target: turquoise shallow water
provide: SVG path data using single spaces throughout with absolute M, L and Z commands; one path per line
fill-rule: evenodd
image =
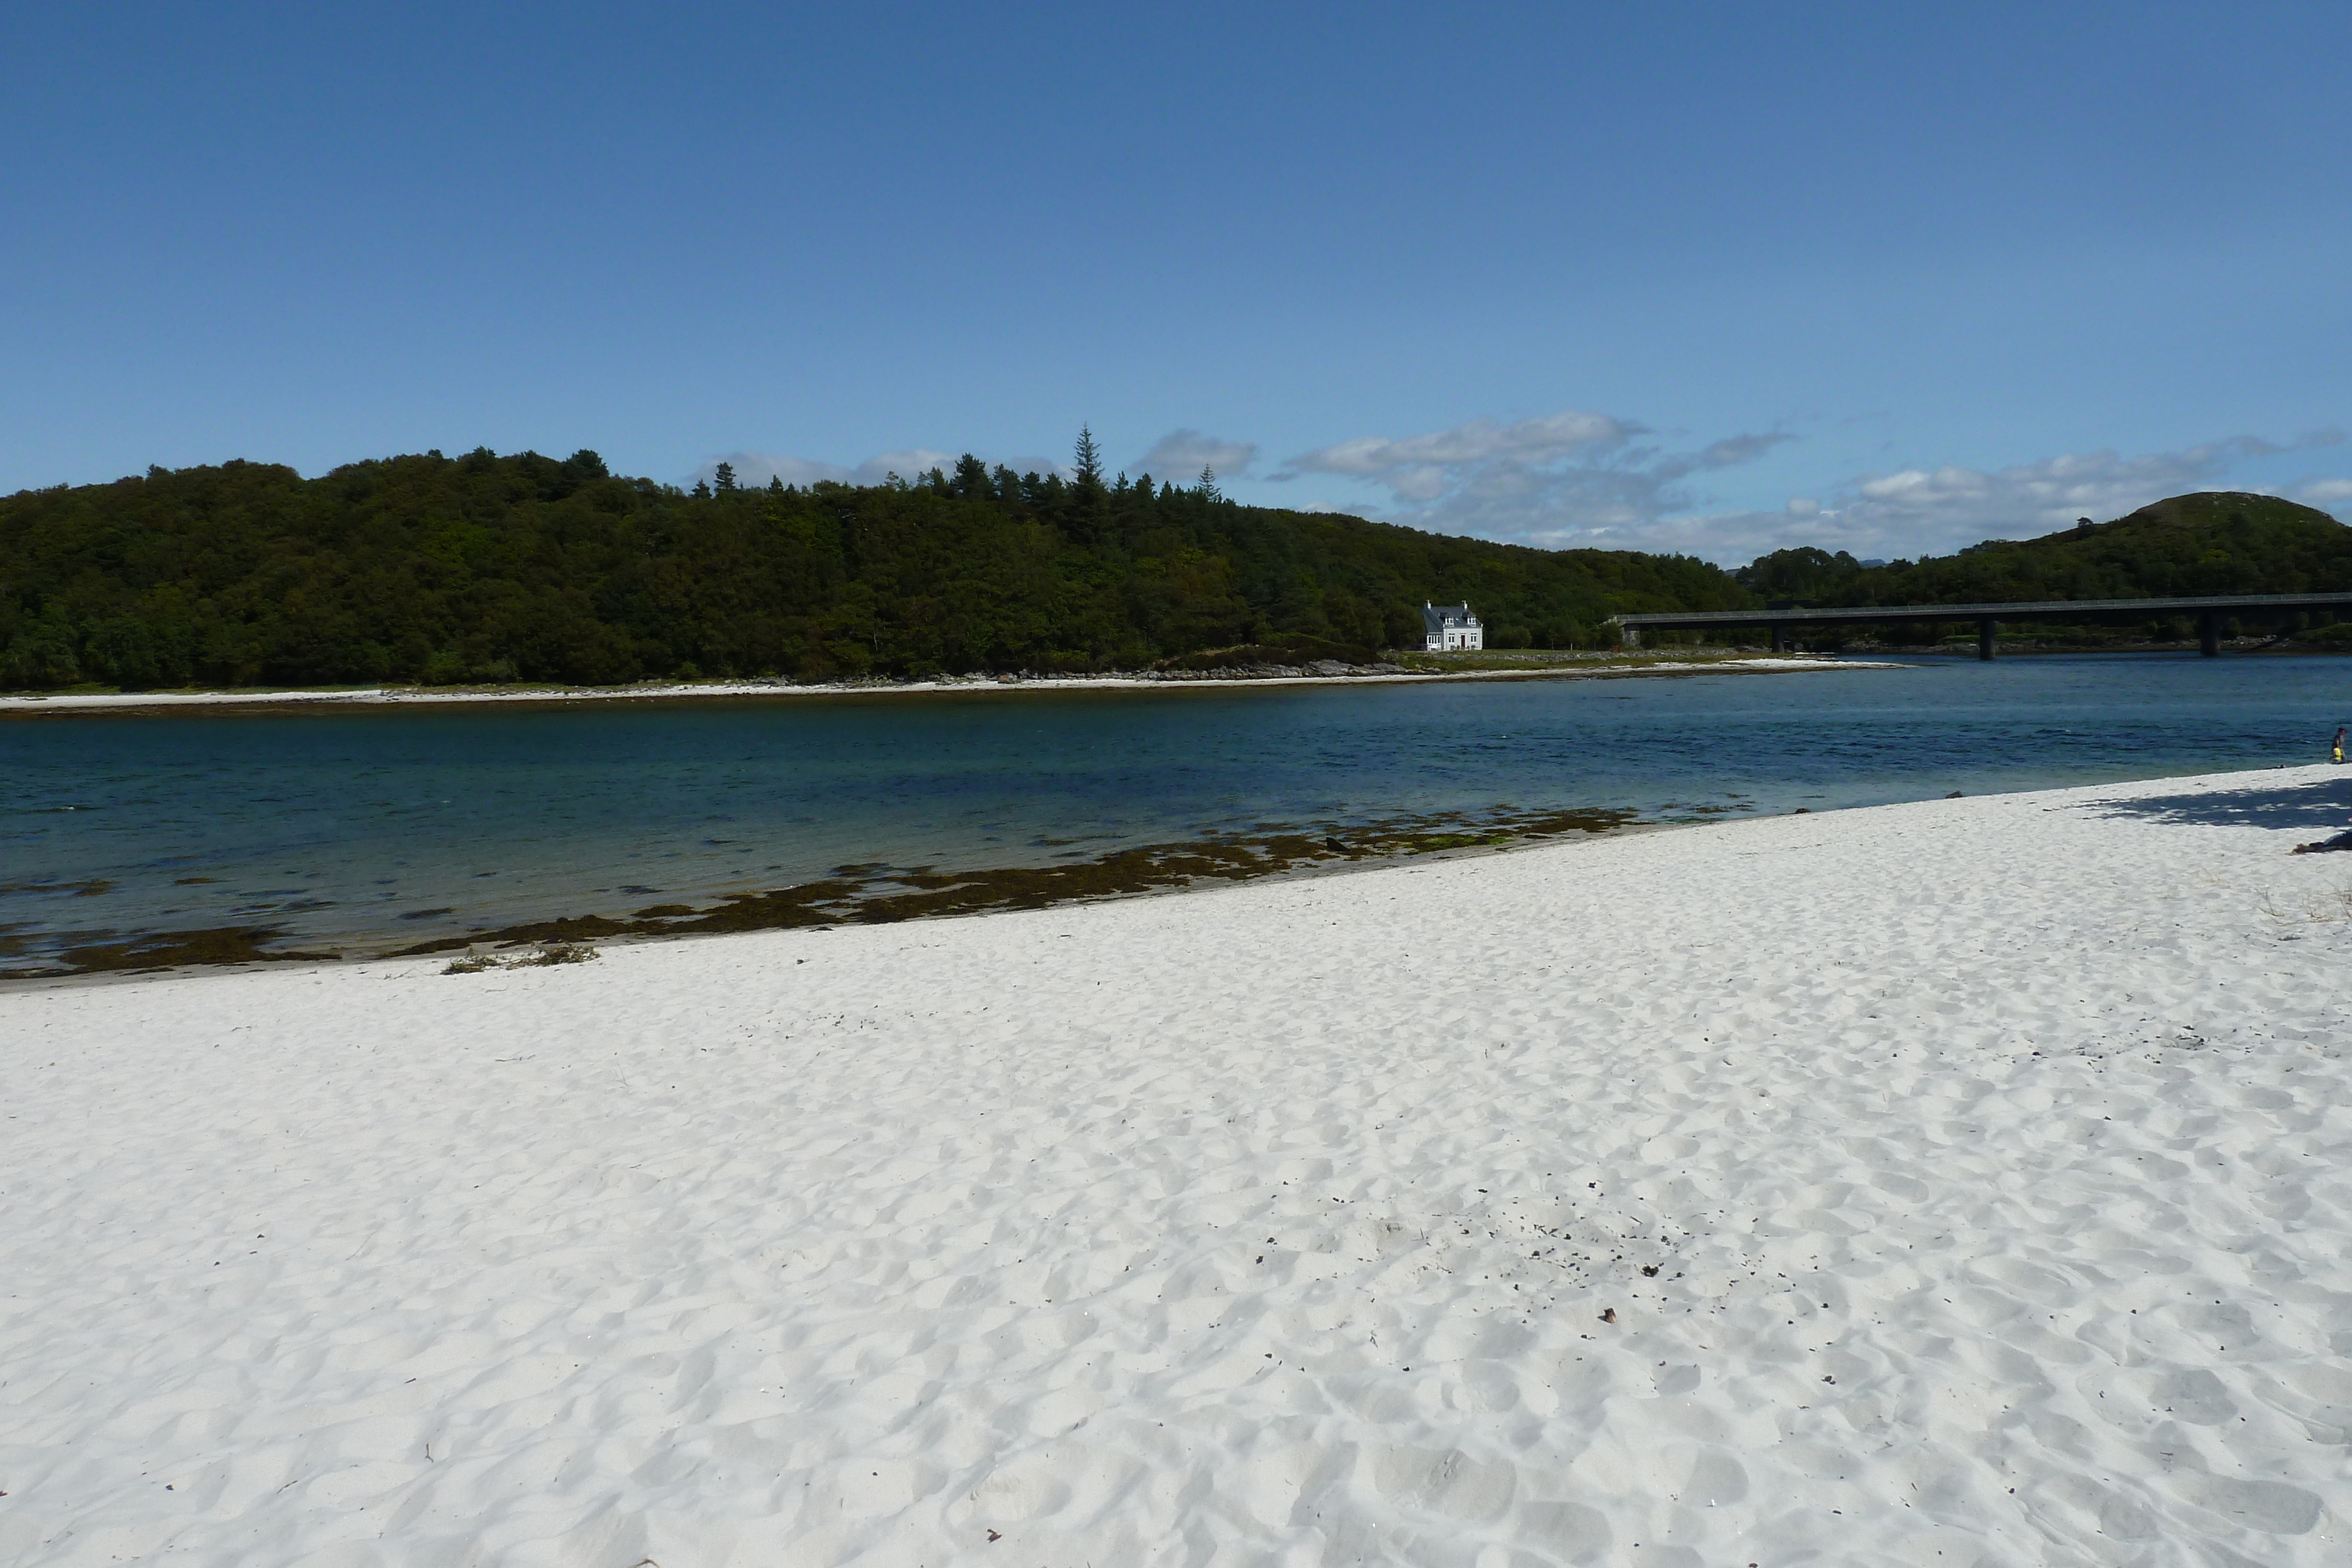
M 2352 720 L 2352 658 L 2156 655 L 1952 661 L 1801 674 L 1096 693 L 981 691 L 966 695 L 128 715 L 48 715 L 0 723 L 0 928 L 22 965 L 69 946 L 163 930 L 268 925 L 294 943 L 366 951 L 553 915 L 617 914 L 649 902 L 807 881 L 847 862 L 965 869 L 1035 864 L 1276 822 L 1327 829 L 1410 813 L 1615 807 L 1663 821 L 1716 811 L 1772 812 L 2318 760 L 2336 725 Z

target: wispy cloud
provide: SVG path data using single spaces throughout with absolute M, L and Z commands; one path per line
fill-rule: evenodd
M 1484 418 L 1436 433 L 1401 439 L 1377 436 L 1357 438 L 1301 455 L 1286 465 L 1286 473 L 1325 473 L 1372 479 L 1389 486 L 1402 498 L 1423 501 L 1435 498 L 1465 471 L 1497 464 L 1537 468 L 1589 449 L 1615 446 L 1641 433 L 1640 428 L 1603 415 L 1573 411 L 1506 424 Z
M 1133 472 L 1188 483 L 1204 467 L 1213 467 L 1221 478 L 1234 478 L 1245 475 L 1256 457 L 1260 448 L 1255 444 L 1221 439 L 1190 428 L 1180 428 L 1163 436 L 1130 466 Z
M 2108 450 L 2063 455 L 1997 469 L 1922 465 L 1854 476 L 1769 510 L 1710 511 L 1696 480 L 1757 460 L 1793 436 L 1779 431 L 1736 434 L 1687 449 L 1668 444 L 1633 420 L 1579 411 L 1507 423 L 1483 419 L 1417 437 L 1360 437 L 1300 455 L 1270 477 L 1278 481 L 1321 474 L 1379 485 L 1393 503 L 1380 515 L 1411 526 L 1557 548 L 1592 546 L 1692 553 L 1729 564 L 1799 544 L 1885 558 L 1944 552 L 1990 538 L 2025 538 L 2065 527 L 2080 517 L 2109 519 L 2168 495 L 2214 486 L 2242 462 L 2343 444 L 2345 432 L 2323 428 L 2282 443 L 2243 434 L 2179 450 L 2127 456 Z M 2315 478 L 2295 492 L 2315 506 L 2352 499 L 2352 481 Z
M 688 476 L 689 480 L 710 481 L 720 463 L 730 464 L 740 484 L 764 486 L 772 477 L 781 477 L 786 485 L 804 486 L 823 480 L 842 483 L 850 483 L 853 471 L 832 464 L 795 456 L 738 451 L 710 459 Z
M 1725 561 L 1743 560 L 1772 549 L 1803 545 L 1873 557 L 1910 557 L 1948 551 L 1990 538 L 2034 537 L 2063 528 L 2084 517 L 2106 521 L 2170 495 L 2217 487 L 2234 466 L 2246 460 L 2338 445 L 2346 439 L 2340 431 L 2322 429 L 2282 444 L 2246 434 L 2173 451 L 2126 456 L 2109 451 L 2063 455 L 1990 471 L 1950 465 L 1859 476 L 1836 487 L 1828 498 L 1792 497 L 1782 509 L 1661 518 L 1643 531 L 1655 548 L 1675 549 Z M 2315 505 L 2352 497 L 2352 482 L 2322 479 L 2299 486 L 2298 497 Z
M 951 472 L 958 460 L 958 454 L 919 448 L 880 453 L 869 457 L 854 471 L 856 483 L 876 484 L 894 472 L 908 480 L 916 478 L 935 468 Z
M 852 468 L 803 457 L 738 451 L 709 459 L 688 477 L 709 482 L 721 462 L 731 465 L 740 485 L 764 487 L 772 477 L 781 477 L 786 485 L 805 486 L 821 480 L 860 485 L 878 484 L 893 473 L 910 480 L 936 467 L 951 470 L 958 459 L 955 454 L 920 448 L 879 453 Z
M 1435 530 L 1546 543 L 1642 528 L 1697 504 L 1684 482 L 1697 475 L 1752 461 L 1791 436 L 1778 433 L 1739 434 L 1693 450 L 1669 450 L 1639 423 L 1604 414 L 1570 411 L 1507 423 L 1486 418 L 1426 434 L 1400 438 L 1369 435 L 1301 454 L 1271 477 L 1282 481 L 1314 473 L 1365 480 L 1385 486 L 1400 507 L 1390 519 Z
M 2323 428 L 2281 442 L 2243 434 L 2177 450 L 2126 456 L 2109 450 L 2061 455 L 2000 468 L 1916 465 L 1853 476 L 1765 510 L 1707 510 L 1704 477 L 1755 462 L 1795 437 L 1780 431 L 1738 434 L 1693 446 L 1669 443 L 1633 419 L 1571 411 L 1508 423 L 1485 418 L 1418 436 L 1362 436 L 1300 454 L 1265 479 L 1378 486 L 1391 504 L 1369 507 L 1325 499 L 1308 509 L 1362 512 L 1419 528 L 1555 548 L 1580 546 L 1683 552 L 1733 565 L 1774 549 L 1806 544 L 1868 558 L 1939 554 L 1990 538 L 2028 538 L 2067 527 L 2078 517 L 2113 518 L 2168 495 L 2221 486 L 2241 463 L 2344 445 L 2345 432 Z M 892 472 L 909 479 L 957 461 L 946 451 L 919 448 L 878 453 L 854 466 L 789 455 L 739 451 L 704 464 L 692 477 L 709 479 L 726 460 L 742 484 L 878 483 Z M 1183 427 L 1163 436 L 1129 468 L 1183 483 L 1206 465 L 1225 477 L 1241 477 L 1257 462 L 1259 447 Z M 2352 499 L 2352 478 L 2313 477 L 2285 490 L 2305 503 L 2342 511 Z M 1034 456 L 1008 460 L 1016 471 L 1069 472 L 1066 465 Z

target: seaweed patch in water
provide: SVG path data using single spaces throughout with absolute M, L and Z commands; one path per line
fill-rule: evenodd
M 278 961 L 339 961 L 341 955 L 328 952 L 269 951 L 264 946 L 282 935 L 277 927 L 237 926 L 148 934 L 111 942 L 99 941 L 66 947 L 55 955 L 53 968 L 0 970 L 0 978 L 46 977 L 64 974 L 161 969 L 191 965 L 227 965 Z
M 510 949 L 530 944 L 566 950 L 602 938 L 837 926 L 1024 909 L 1178 888 L 1206 881 L 1239 881 L 1316 866 L 1503 845 L 1574 832 L 1601 833 L 1638 820 L 1631 810 L 1534 812 L 1503 806 L 1483 813 L 1449 812 L 1311 828 L 1261 822 L 1253 832 L 1189 841 L 1126 847 L 1079 862 L 963 872 L 862 862 L 842 866 L 830 877 L 780 889 L 730 894 L 700 907 L 683 903 L 651 905 L 622 918 L 593 915 L 488 928 L 400 948 L 394 957 L 441 954 L 482 944 Z M 0 979 L 49 978 L 73 974 L 279 961 L 330 961 L 344 956 L 334 952 L 271 950 L 284 932 L 275 925 L 252 925 L 128 936 L 100 929 L 49 936 L 37 956 L 27 926 L 0 926 L 0 956 L 36 959 L 41 967 L 0 968 Z M 10 891 L 64 892 L 111 884 L 37 883 Z M 435 908 L 400 916 L 411 920 L 453 913 Z M 655 893 L 657 889 L 631 885 L 622 893 Z
M 28 882 L 0 884 L 0 894 L 67 894 L 79 897 L 99 896 L 111 891 L 116 884 L 112 880 L 101 880 L 79 882 Z
M 1346 841 L 1324 829 L 1302 830 L 1266 822 L 1256 834 L 1126 848 L 1078 863 L 947 873 L 928 866 L 893 870 L 874 862 L 843 865 L 829 878 L 781 889 L 729 894 L 707 908 L 672 903 L 641 909 L 625 919 L 597 915 L 530 922 L 401 948 L 394 956 L 427 956 L 486 942 L 500 947 L 644 936 L 727 933 L 871 924 L 1045 906 L 1180 887 L 1203 881 L 1239 881 L 1336 861 L 1352 862 L 1507 843 L 1571 832 L 1602 832 L 1636 820 L 1631 810 L 1532 812 L 1505 808 L 1477 815 L 1452 812 L 1345 825 Z

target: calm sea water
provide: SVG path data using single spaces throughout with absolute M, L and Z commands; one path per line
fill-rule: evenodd
M 788 884 L 852 862 L 961 869 L 1024 865 L 1277 822 L 1328 827 L 1408 813 L 1619 806 L 1664 821 L 1715 810 L 1772 812 L 2317 760 L 2335 726 L 2352 719 L 2352 659 L 2145 655 L 1953 661 L 1806 674 L 1081 694 L 998 690 L 932 696 L 37 717 L 0 723 L 0 926 L 25 957 L 108 936 L 233 925 L 275 925 L 298 943 L 373 950 L 530 918 L 625 911 L 650 900 Z

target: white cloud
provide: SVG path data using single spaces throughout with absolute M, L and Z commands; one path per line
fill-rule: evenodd
M 1784 510 L 1662 518 L 1643 530 L 1653 547 L 1680 549 L 1726 562 L 1744 561 L 1772 549 L 1805 545 L 1872 558 L 1942 554 L 1988 538 L 2030 538 L 2061 529 L 2084 517 L 2107 521 L 2168 496 L 2216 487 L 2240 461 L 2339 444 L 2342 433 L 2320 430 L 2283 444 L 2247 435 L 2201 444 L 2180 451 L 2125 457 L 2112 451 L 2063 455 L 1990 471 L 1948 465 L 1856 476 L 1808 512 L 1793 498 Z M 2316 481 L 2301 487 L 2303 499 L 2352 498 L 2352 481 Z
M 717 466 L 722 462 L 731 465 L 739 484 L 748 486 L 765 486 L 772 476 L 781 476 L 786 485 L 806 486 L 821 480 L 849 483 L 852 471 L 831 464 L 788 455 L 778 455 L 740 451 L 709 460 L 689 476 L 689 480 L 709 481 L 715 478 Z
M 1180 428 L 1161 437 L 1145 455 L 1130 465 L 1130 471 L 1189 484 L 1204 466 L 1213 468 L 1221 478 L 1239 477 L 1247 472 L 1260 450 L 1255 444 L 1223 440 L 1189 428 Z
M 1614 445 L 1641 432 L 1639 428 L 1600 414 L 1571 412 L 1504 424 L 1484 418 L 1431 434 L 1406 438 L 1362 437 L 1301 455 L 1285 465 L 1292 473 L 1322 472 L 1393 482 L 1402 474 L 1412 489 L 1426 489 L 1434 476 L 1453 469 L 1496 462 L 1544 465 L 1591 447 Z
M 2035 463 L 1990 472 L 1951 465 L 1863 477 L 1853 484 L 1846 509 L 1862 516 L 1919 527 L 1992 537 L 2003 530 L 2037 532 L 2074 521 L 2079 516 L 2114 517 L 2163 496 L 2196 486 L 2219 476 L 2256 444 L 2219 443 L 2179 452 L 2125 458 L 2111 451 L 2063 455 Z
M 1507 423 L 1484 418 L 1433 434 L 1401 438 L 1368 435 L 1295 456 L 1274 479 L 1321 473 L 1371 482 L 1386 488 L 1399 507 L 1388 519 L 1430 529 L 1547 544 L 1598 541 L 1601 537 L 1636 531 L 1696 504 L 1682 483 L 1696 475 L 1750 462 L 1790 436 L 1775 433 L 1735 435 L 1690 451 L 1668 451 L 1642 438 L 1651 434 L 1640 424 L 1604 414 L 1572 411 Z
M 1075 476 L 1075 472 L 1069 463 L 1034 455 L 1008 458 L 1003 465 L 1020 475 L 1036 474 L 1040 476 L 1058 475 L 1066 480 Z
M 893 473 L 909 481 L 919 477 L 934 466 L 952 471 L 958 455 L 920 448 L 878 453 L 853 468 L 813 459 L 751 452 L 735 452 L 709 460 L 689 476 L 689 480 L 713 481 L 719 462 L 731 464 L 739 484 L 748 487 L 764 487 L 772 477 L 781 477 L 786 485 L 805 486 L 823 480 L 846 484 L 876 485 Z
M 1752 462 L 1793 436 L 1780 433 L 1739 434 L 1686 450 L 1669 450 L 1632 420 L 1574 411 L 1506 424 L 1486 418 L 1423 435 L 1350 439 L 1294 457 L 1268 478 L 1378 485 L 1392 503 L 1383 509 L 1327 500 L 1301 509 L 1366 513 L 1418 528 L 1559 548 L 1580 546 L 1684 552 L 1734 565 L 1774 549 L 1806 545 L 1872 558 L 1941 554 L 1990 538 L 2029 538 L 2065 528 L 2083 516 L 2105 521 L 2168 495 L 2218 487 L 2241 462 L 2342 445 L 2344 431 L 2317 429 L 2283 444 L 2244 434 L 2175 451 L 2126 456 L 2106 450 L 2058 455 L 1997 469 L 1927 465 L 1860 475 L 1765 511 L 1707 512 L 1690 484 L 1696 477 Z M 879 453 L 853 467 L 788 455 L 738 452 L 706 464 L 691 477 L 712 478 L 719 460 L 732 463 L 740 484 L 879 483 L 892 471 L 909 480 L 957 460 L 946 452 L 918 448 Z M 1247 472 L 1260 449 L 1186 428 L 1165 434 L 1130 469 L 1184 483 L 1205 464 L 1229 478 Z M 2313 478 L 2288 491 L 2307 504 L 2341 510 L 2352 500 L 2352 478 Z M 1010 460 L 1013 470 L 1069 473 L 1066 465 L 1034 456 Z
M 907 480 L 918 479 L 934 467 L 951 473 L 958 461 L 958 455 L 929 449 L 916 448 L 881 453 L 868 458 L 855 470 L 856 483 L 870 485 L 879 483 L 893 472 Z

